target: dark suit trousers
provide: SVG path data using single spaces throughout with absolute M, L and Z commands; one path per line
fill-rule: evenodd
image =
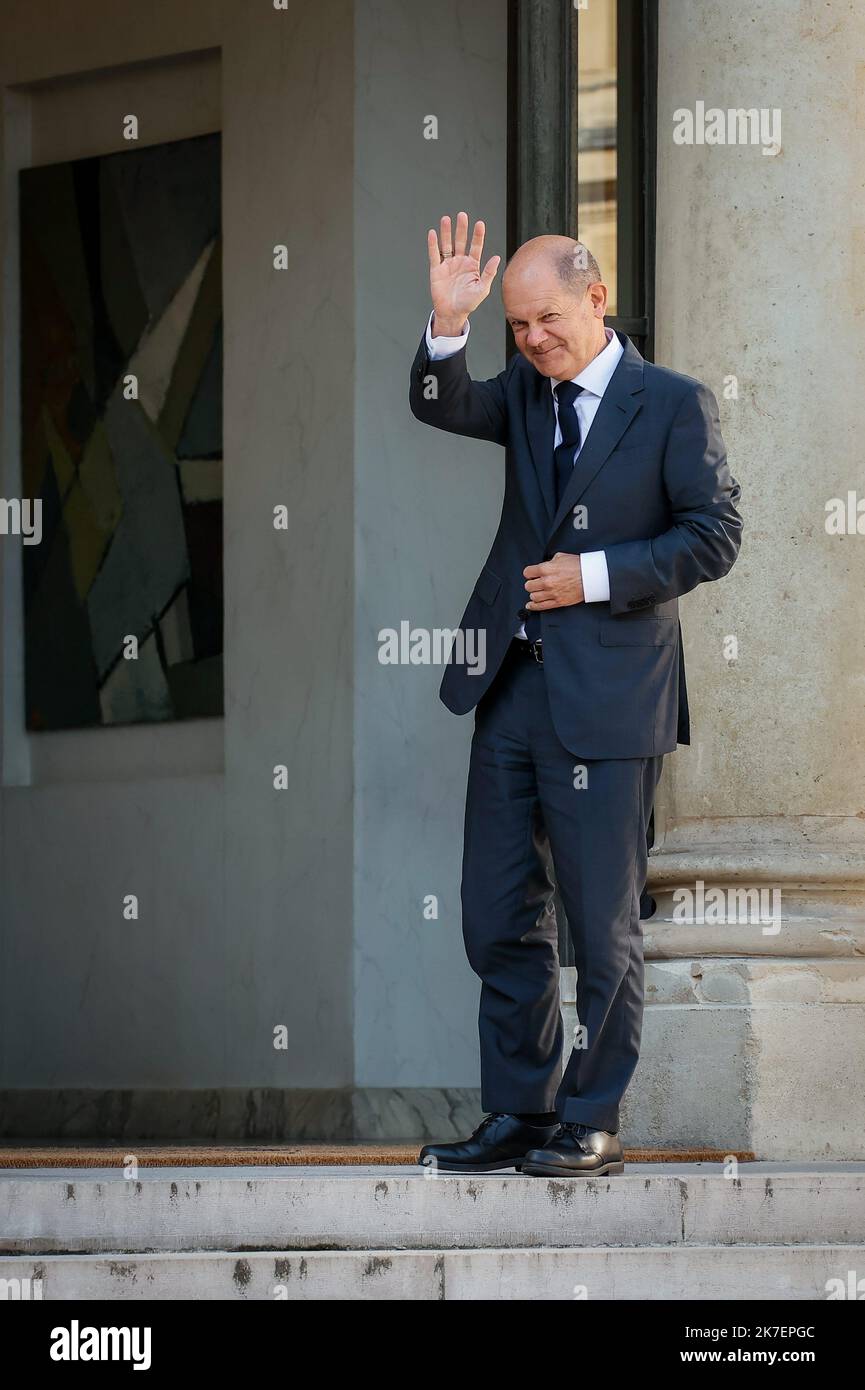
M 476 712 L 467 792 L 462 883 L 463 932 L 469 962 L 482 981 L 479 1020 L 483 1111 L 512 1113 L 556 1111 L 560 1120 L 617 1131 L 620 1103 L 638 1062 L 643 1010 L 643 947 L 638 905 L 647 870 L 647 828 L 663 757 L 604 760 L 579 759 L 558 740 L 551 718 L 543 666 L 512 648 Z M 550 851 L 574 944 L 579 1024 L 563 1076 L 561 1072 L 563 1042 L 556 927 L 546 845 Z

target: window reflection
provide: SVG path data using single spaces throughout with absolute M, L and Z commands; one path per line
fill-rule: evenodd
M 578 236 L 590 249 L 598 261 L 603 279 L 609 290 L 608 316 L 617 314 L 617 101 L 617 0 L 590 0 L 589 6 L 578 11 Z

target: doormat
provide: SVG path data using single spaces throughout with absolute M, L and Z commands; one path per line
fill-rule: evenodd
M 27 1145 L 0 1146 L 0 1169 L 61 1168 L 122 1168 L 134 1159 L 140 1168 L 180 1167 L 291 1166 L 417 1166 L 417 1156 L 422 1143 L 401 1144 L 393 1143 L 305 1143 L 265 1146 L 208 1146 L 140 1145 L 130 1142 L 125 1145 Z M 625 1162 L 671 1164 L 703 1162 L 721 1164 L 734 1156 L 740 1162 L 755 1162 L 755 1154 L 749 1151 L 702 1149 L 677 1150 L 639 1149 L 625 1150 Z

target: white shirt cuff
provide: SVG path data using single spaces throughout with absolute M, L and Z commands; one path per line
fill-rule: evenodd
M 426 343 L 430 358 L 434 360 L 447 357 L 457 352 L 465 345 L 470 329 L 470 322 L 467 322 L 465 332 L 459 336 L 447 336 L 443 335 L 431 336 L 431 329 L 434 311 L 432 311 L 429 318 L 426 331 Z
M 584 597 L 584 601 L 589 603 L 593 602 L 610 601 L 610 589 L 608 568 L 604 551 L 582 553 L 580 557 Z

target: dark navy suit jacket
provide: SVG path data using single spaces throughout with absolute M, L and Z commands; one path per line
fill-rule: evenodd
M 505 492 L 499 529 L 459 626 L 486 632 L 486 672 L 474 675 L 463 660 L 450 660 L 441 685 L 441 699 L 454 714 L 468 713 L 488 689 L 515 634 L 527 596 L 522 570 L 559 552 L 606 551 L 611 600 L 552 609 L 540 614 L 545 674 L 553 722 L 560 740 L 574 754 L 588 759 L 647 757 L 666 753 L 691 740 L 677 599 L 702 582 L 722 578 L 736 561 L 743 523 L 736 507 L 741 492 L 728 467 L 715 397 L 703 383 L 645 361 L 629 339 L 619 332 L 624 351 L 602 399 L 557 510 L 554 505 L 554 408 L 550 383 L 518 352 L 492 380 L 472 381 L 467 370 L 465 347 L 447 359 L 430 359 L 424 334 L 410 373 L 410 406 L 417 419 L 443 430 L 493 442 L 505 447 Z

